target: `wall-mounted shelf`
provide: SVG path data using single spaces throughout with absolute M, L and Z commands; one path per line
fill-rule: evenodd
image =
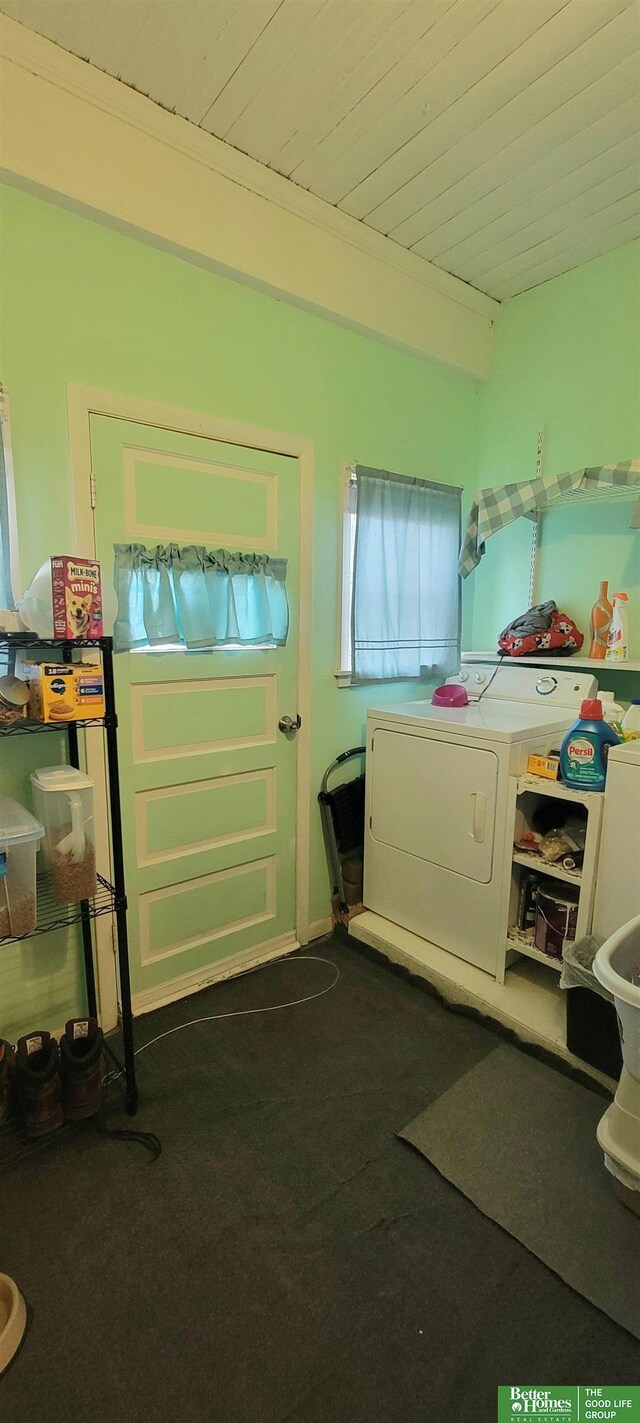
M 554 667 L 587 669 L 604 674 L 623 672 L 640 672 L 640 659 L 629 659 L 623 662 L 616 662 L 577 656 L 554 656 L 553 653 L 530 657 L 504 658 L 494 651 L 486 652 L 472 652 L 461 652 L 461 663 L 483 663 L 496 664 L 503 661 L 513 664 L 545 667 Z

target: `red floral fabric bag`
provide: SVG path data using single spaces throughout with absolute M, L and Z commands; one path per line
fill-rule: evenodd
M 498 639 L 499 649 L 508 656 L 519 657 L 551 653 L 569 655 L 579 650 L 583 645 L 584 637 L 573 620 L 565 613 L 559 611 L 554 601 L 533 607 L 505 628 Z

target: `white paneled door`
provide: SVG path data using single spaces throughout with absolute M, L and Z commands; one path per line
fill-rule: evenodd
M 174 985 L 194 986 L 215 976 L 219 968 L 244 963 L 273 947 L 295 941 L 296 736 L 277 729 L 281 717 L 297 717 L 300 471 L 297 458 L 103 415 L 91 415 L 91 452 L 96 495 L 95 522 L 96 548 L 107 579 L 112 575 L 114 543 L 193 544 L 287 558 L 287 586 L 291 615 L 287 646 L 189 652 L 181 650 L 122 652 L 115 659 L 133 991 L 139 1003 L 150 1004 Z

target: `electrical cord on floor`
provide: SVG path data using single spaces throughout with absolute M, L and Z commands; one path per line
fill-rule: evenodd
M 319 962 L 327 964 L 335 970 L 335 977 L 327 987 L 314 994 L 284 1003 L 205 1016 L 174 1027 L 143 1044 L 137 1049 L 134 1055 L 137 1056 L 149 1047 L 169 1036 L 184 1029 L 206 1022 L 271 1012 L 296 1006 L 313 1001 L 329 992 L 337 983 L 340 977 L 339 968 L 329 960 L 313 956 L 305 956 L 300 962 Z M 258 965 L 241 976 L 247 976 L 256 972 L 290 962 L 287 957 L 267 964 Z
M 335 987 L 340 977 L 340 971 L 332 961 L 316 956 L 307 955 L 296 961 L 300 963 L 317 962 L 323 963 L 334 969 L 335 975 L 332 981 L 328 986 L 314 994 L 269 1006 L 234 1011 L 203 1016 L 179 1025 L 156 1036 L 136 1049 L 134 1056 L 137 1056 L 151 1046 L 168 1037 L 187 1028 L 203 1023 L 278 1011 L 311 1002 L 325 995 Z M 292 962 L 288 956 L 265 964 L 258 965 L 238 977 L 247 977 L 256 972 Z M 121 1072 L 107 1074 L 103 1081 L 105 1085 L 111 1084 L 123 1074 Z

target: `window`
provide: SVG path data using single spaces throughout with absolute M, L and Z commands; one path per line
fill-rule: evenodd
M 0 384 L 0 613 L 15 609 L 16 600 L 20 595 L 17 550 L 17 532 L 15 516 L 13 469 L 11 450 L 8 397 Z
M 339 682 L 344 685 L 357 681 L 443 677 L 456 670 L 459 661 L 460 589 L 457 567 L 461 533 L 461 488 L 358 466 L 347 467 L 344 482 L 342 580 Z

